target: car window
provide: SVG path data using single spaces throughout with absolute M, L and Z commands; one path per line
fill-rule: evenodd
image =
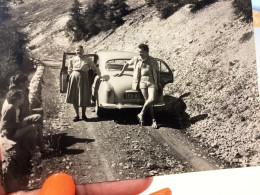
M 95 63 L 98 68 L 99 66 L 99 58 L 96 58 L 94 62 Z
M 107 70 L 112 71 L 117 71 L 122 70 L 123 66 L 124 66 L 125 62 L 129 61 L 129 59 L 113 59 L 115 60 L 111 60 L 107 61 L 106 66 L 105 66 Z M 128 71 L 133 71 L 133 67 L 129 67 L 125 70 Z
M 169 70 L 163 62 L 159 60 L 157 60 L 159 67 L 160 72 L 169 73 Z

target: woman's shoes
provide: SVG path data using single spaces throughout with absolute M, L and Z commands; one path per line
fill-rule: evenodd
M 80 120 L 79 116 L 75 116 L 73 119 L 73 123 L 74 122 L 80 121 Z M 83 115 L 82 118 L 82 120 L 87 121 L 88 119 L 86 115 Z
M 83 115 L 82 118 L 82 120 L 87 121 L 88 119 L 86 115 Z
M 74 117 L 73 122 L 75 122 L 80 121 L 80 120 L 79 116 L 75 116 L 77 117 Z
M 143 126 L 144 126 L 143 116 L 139 114 L 138 113 L 137 118 L 138 120 L 140 125 Z

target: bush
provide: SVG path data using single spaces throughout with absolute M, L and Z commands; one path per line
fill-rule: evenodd
M 195 12 L 202 9 L 211 4 L 215 3 L 217 0 L 186 0 L 187 3 L 185 4 L 191 4 L 194 6 L 191 8 L 191 12 Z
M 108 3 L 104 0 L 93 0 L 84 10 L 78 0 L 74 0 L 74 4 L 71 10 L 71 18 L 67 24 L 67 30 L 73 32 L 74 36 L 74 41 L 79 41 L 83 39 L 87 41 L 88 39 L 102 31 L 107 31 L 111 29 L 115 29 L 116 28 L 124 23 L 123 17 L 129 13 L 129 8 L 127 4 L 126 5 L 126 0 L 114 0 Z
M 160 18 L 165 19 L 172 15 L 174 13 L 183 6 L 190 4 L 192 5 L 191 12 L 195 12 L 217 1 L 218 0 L 145 0 L 147 5 L 150 7 L 150 6 L 154 6 L 158 12 L 160 16 Z M 242 1 L 244 0 L 240 0 Z
M 17 27 L 12 21 L 7 21 L 7 23 L 3 23 L 0 25 L 4 26 L 4 30 L 0 29 L 0 35 L 1 33 L 0 42 L 2 43 L 0 49 L 1 56 L 0 61 L 0 79 L 3 80 L 8 80 L 9 77 L 17 71 L 21 70 L 21 65 L 23 61 L 24 51 L 25 53 L 25 47 L 24 47 L 26 42 L 25 39 L 25 35 L 22 35 L 24 34 L 18 32 Z M 5 88 L 5 86 L 2 86 L 2 81 L 1 83 L 1 88 Z
M 154 0 L 155 6 L 160 15 L 160 17 L 164 19 L 169 17 L 170 16 L 175 12 L 181 7 L 181 3 L 179 1 L 173 0 Z
M 252 11 L 251 0 L 234 0 L 233 3 L 233 5 L 235 9 L 235 14 L 239 16 L 237 17 L 244 17 L 244 20 L 247 21 L 252 21 Z
M 121 25 L 123 20 L 122 17 L 126 16 L 129 12 L 129 7 L 126 3 L 126 0 L 113 0 L 108 6 L 107 12 L 111 15 L 114 16 L 107 19 L 112 22 L 114 21 L 117 24 Z
M 42 94 L 42 107 L 44 111 L 44 117 L 45 119 L 57 117 L 60 110 L 58 106 L 59 103 L 57 97 L 55 89 L 53 87 L 56 82 L 55 74 L 53 72 L 50 67 L 45 66 L 45 70 L 43 75 L 43 79 Z

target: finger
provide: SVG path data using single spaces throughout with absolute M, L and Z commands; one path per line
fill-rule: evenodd
M 142 192 L 148 188 L 151 184 L 153 180 L 153 178 L 146 178 L 142 179 L 128 180 L 112 182 L 98 183 L 93 184 L 77 185 L 76 188 L 76 195 L 86 195 L 86 194 L 90 195 L 94 195 L 98 194 L 103 195 L 107 195 L 111 194 L 116 195 L 120 195 L 122 194 L 127 195 L 138 194 Z M 9 194 L 10 195 L 39 195 L 40 191 L 41 190 L 35 190 L 28 192 L 20 191 Z M 0 195 L 6 195 L 5 193 L 1 191 Z
M 40 195 L 52 195 L 50 194 L 57 195 L 71 195 L 75 194 L 75 184 L 72 178 L 72 177 L 67 174 L 63 173 L 56 173 L 58 174 L 54 174 L 47 178 L 43 185 L 41 190 Z
M 110 195 L 108 194 L 119 195 L 123 194 L 126 195 L 139 194 L 145 190 L 151 185 L 153 178 L 144 178 L 142 179 L 128 180 L 112 182 L 98 183 L 81 185 L 77 185 L 76 188 L 76 195 L 81 195 L 85 194 L 92 195 L 98 194 L 103 195 Z

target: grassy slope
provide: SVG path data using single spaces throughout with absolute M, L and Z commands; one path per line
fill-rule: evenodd
M 243 23 L 233 15 L 231 1 L 218 2 L 195 14 L 190 13 L 186 6 L 166 20 L 160 20 L 153 9 L 145 7 L 140 9 L 126 17 L 127 22 L 116 30 L 113 34 L 103 33 L 93 38 L 87 43 L 81 42 L 91 52 L 98 50 L 119 50 L 134 51 L 139 42 L 147 42 L 150 46 L 152 56 L 160 57 L 167 61 L 175 72 L 176 81 L 166 87 L 165 93 L 178 97 L 186 92 L 191 92 L 190 96 L 185 99 L 187 106 L 187 112 L 192 116 L 203 114 L 209 114 L 208 118 L 193 125 L 186 130 L 187 134 L 208 148 L 211 153 L 228 162 L 233 166 L 259 165 L 259 132 L 260 122 L 255 55 L 252 23 L 248 24 Z M 30 46 L 35 46 L 33 53 L 39 57 L 48 56 L 61 57 L 63 50 L 71 51 L 75 47 L 75 43 L 71 43 L 69 38 L 65 37 L 64 26 L 68 17 L 68 12 L 71 2 L 60 0 L 35 2 L 31 0 L 14 10 L 19 14 L 24 13 L 22 17 L 17 17 L 25 25 L 24 31 L 30 34 L 31 40 Z M 143 1 L 129 1 L 133 6 L 142 5 Z M 37 4 L 37 9 L 33 8 Z

